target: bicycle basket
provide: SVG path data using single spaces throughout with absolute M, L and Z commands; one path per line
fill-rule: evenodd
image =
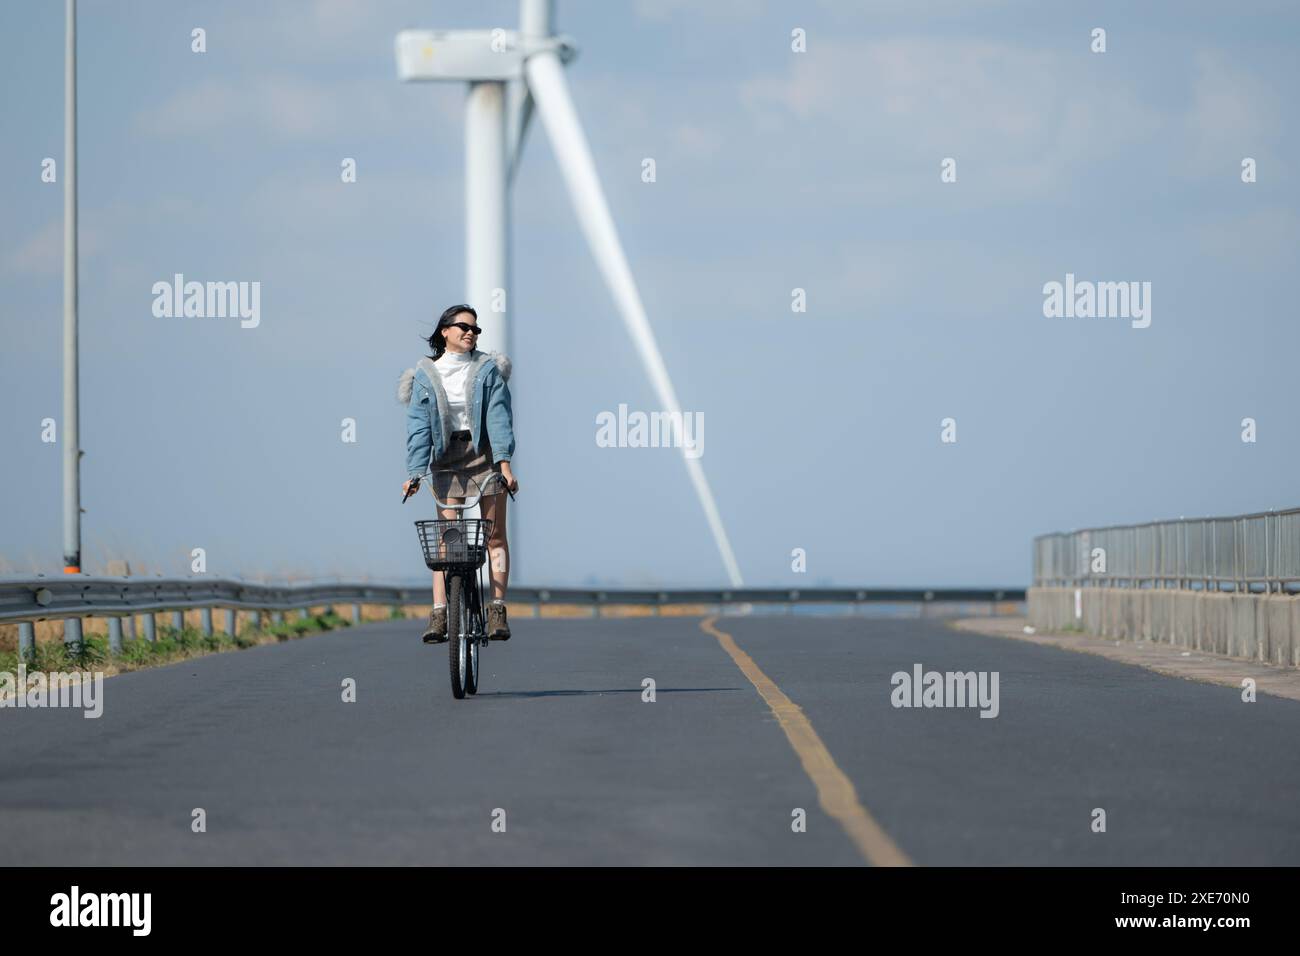
M 433 570 L 443 570 L 454 567 L 478 567 L 484 562 L 492 523 L 490 519 L 468 518 L 419 520 L 415 522 L 427 566 Z

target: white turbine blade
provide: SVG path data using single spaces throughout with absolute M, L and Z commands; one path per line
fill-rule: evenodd
M 533 112 L 533 100 L 526 84 L 521 80 L 512 80 L 507 85 L 507 109 L 506 116 L 507 146 L 507 170 L 508 182 L 512 184 L 520 162 L 527 132 Z
M 642 360 L 660 405 L 680 421 L 681 410 L 623 251 L 596 170 L 590 149 L 577 117 L 558 55 L 549 51 L 534 55 L 525 61 L 526 76 L 544 126 L 557 158 L 584 234 Z M 733 587 L 743 587 L 741 575 L 699 459 L 688 457 L 683 444 L 683 457 Z

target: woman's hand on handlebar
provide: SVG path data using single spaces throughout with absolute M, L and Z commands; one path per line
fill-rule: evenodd
M 512 494 L 518 490 L 518 481 L 514 476 L 509 461 L 501 462 L 501 475 L 504 480 L 508 491 Z
M 420 483 L 420 478 L 408 478 L 404 483 L 402 487 L 404 495 L 403 499 L 403 503 L 419 489 Z

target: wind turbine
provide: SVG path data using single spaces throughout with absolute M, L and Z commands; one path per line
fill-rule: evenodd
M 583 233 L 636 348 L 662 410 L 681 422 L 682 411 L 623 251 L 588 145 L 569 93 L 563 67 L 577 52 L 571 39 L 554 34 L 553 0 L 521 0 L 520 28 L 453 31 L 405 30 L 396 39 L 398 75 L 404 81 L 458 81 L 470 84 L 466 104 L 466 300 L 480 312 L 489 312 L 500 319 L 485 326 L 482 349 L 506 351 L 509 343 L 508 294 L 510 274 L 507 245 L 509 229 L 509 186 L 516 171 L 534 104 L 554 150 Z M 683 447 L 683 459 L 733 588 L 744 584 L 699 458 L 689 457 Z

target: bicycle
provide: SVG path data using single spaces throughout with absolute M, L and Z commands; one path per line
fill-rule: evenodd
M 440 509 L 460 511 L 462 515 L 456 518 L 421 519 L 415 522 L 426 564 L 432 571 L 444 573 L 449 651 L 449 668 L 453 695 L 457 700 L 477 693 L 480 676 L 480 648 L 489 642 L 483 612 L 484 568 L 492 524 L 491 519 L 463 517 L 463 512 L 477 505 L 484 492 L 475 479 L 469 478 L 479 493 L 460 506 L 442 502 L 433 491 L 435 501 Z M 450 472 L 441 470 L 416 477 L 402 503 L 417 491 L 423 478 Z

